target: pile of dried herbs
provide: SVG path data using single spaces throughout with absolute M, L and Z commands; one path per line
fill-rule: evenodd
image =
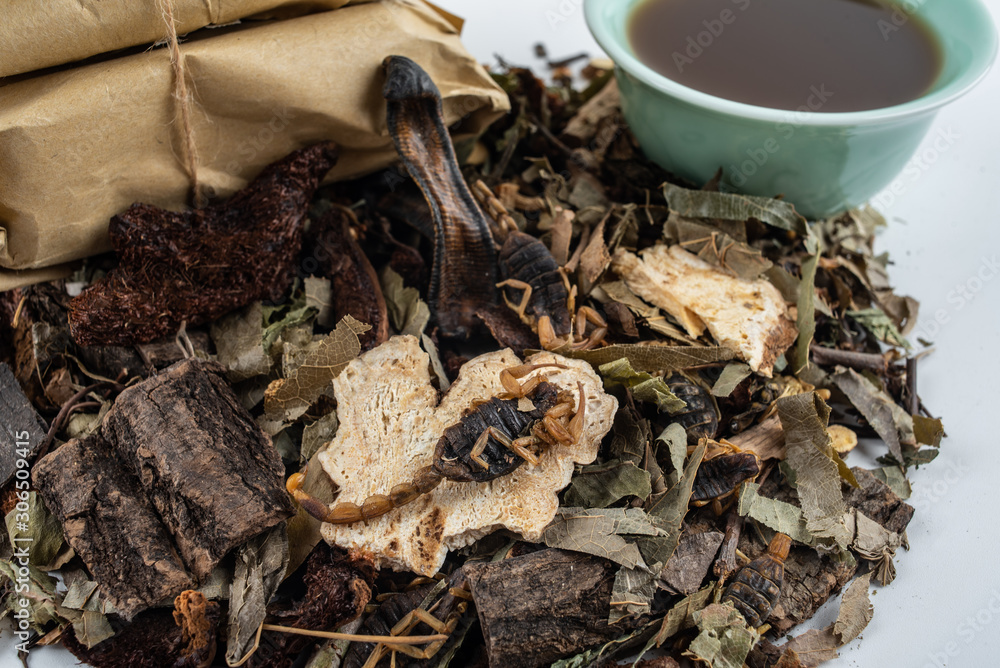
M 571 336 L 553 352 L 589 362 L 619 406 L 594 462 L 577 466 L 554 517 L 534 543 L 508 530 L 481 531 L 473 543 L 450 551 L 438 573 L 429 577 L 375 567 L 378 555 L 326 545 L 318 522 L 280 492 L 281 480 L 309 465 L 302 489 L 324 504 L 337 497 L 318 457 L 338 431 L 338 399 L 331 383 L 351 361 L 397 334 L 412 335 L 429 362 L 432 392 L 445 394 L 465 361 L 507 347 L 520 357 L 540 348 L 536 320 L 521 318 L 498 296 L 457 315 L 475 330 L 466 340 L 439 325 L 458 316 L 435 312 L 459 287 L 468 258 L 435 240 L 434 216 L 404 167 L 311 191 L 321 171 L 305 153 L 276 165 L 245 192 L 185 219 L 146 207 L 111 224 L 123 236 L 151 224 L 155 255 L 93 258 L 72 280 L 0 294 L 0 422 L 12 446 L 0 453 L 1 499 L 7 530 L 0 544 L 4 614 L 14 622 L 20 648 L 59 643 L 93 666 L 501 666 L 603 666 L 628 658 L 642 666 L 816 666 L 859 635 L 872 616 L 869 588 L 890 585 L 910 517 L 908 469 L 934 460 L 944 431 L 917 396 L 915 358 L 905 336 L 916 320 L 918 302 L 891 291 L 886 257 L 871 247 L 882 218 L 870 208 L 807 223 L 788 202 L 719 192 L 718 183 L 683 183 L 644 159 L 620 114 L 616 88 L 607 71 L 597 71 L 588 88 L 548 87 L 528 70 L 511 68 L 493 75 L 511 97 L 513 111 L 474 143 L 455 147 L 467 184 L 482 180 L 496 201 L 483 207 L 545 244 L 576 301 L 606 326 L 589 347 Z M 761 555 L 777 531 L 792 538 L 779 600 L 762 635 L 718 595 L 746 560 Z M 692 504 L 709 462 L 735 449 L 756 454 L 758 469 L 737 485 L 716 465 L 718 494 Z M 293 630 L 435 637 L 412 646 L 298 634 Z M 784 639 L 842 589 L 840 612 L 834 625 Z M 881 439 L 881 467 L 868 470 L 848 464 L 859 437 Z M 295 269 L 282 274 L 267 263 L 275 243 L 285 263 L 302 238 Z M 283 188 L 294 188 L 292 209 L 275 203 Z M 240 226 L 245 211 L 262 213 L 254 228 Z M 334 151 L 312 151 L 328 167 Z

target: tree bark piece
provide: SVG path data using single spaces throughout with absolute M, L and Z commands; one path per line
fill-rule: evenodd
M 11 369 L 7 364 L 0 362 L 0 434 L 2 438 L 3 448 L 0 452 L 0 487 L 5 487 L 15 474 L 19 459 L 31 460 L 42 444 L 46 435 L 47 427 L 23 392 Z
M 37 462 L 34 471 L 35 484 L 51 511 L 59 518 L 67 538 L 110 600 L 128 617 L 204 579 L 227 552 L 295 513 L 282 484 L 283 466 L 268 437 L 241 406 L 224 378 L 221 365 L 188 359 L 121 393 L 103 423 L 101 433 L 84 441 L 74 440 Z
M 698 590 L 705 579 L 725 536 L 722 532 L 711 530 L 695 532 L 688 527 L 682 535 L 676 550 L 665 565 L 659 576 L 660 580 L 668 585 L 673 592 L 688 595 Z
M 170 536 L 136 478 L 123 470 L 111 445 L 98 434 L 85 440 L 74 439 L 40 461 L 34 468 L 34 480 L 48 507 L 62 523 L 66 539 L 88 567 L 104 593 L 125 618 L 131 618 L 138 612 L 194 586 L 194 581 L 177 552 Z
M 913 516 L 914 508 L 905 502 L 893 492 L 889 486 L 877 478 L 868 470 L 858 467 L 851 468 L 861 488 L 845 487 L 844 499 L 848 506 L 853 507 L 888 530 L 900 534 L 905 530 Z
M 545 550 L 495 563 L 469 564 L 465 566 L 482 628 L 491 665 L 513 668 L 526 668 L 544 665 L 621 635 L 629 630 L 622 625 L 608 626 L 610 602 L 617 566 L 610 561 L 556 549 Z
M 188 359 L 121 393 L 104 421 L 103 430 L 123 462 L 141 482 L 169 531 L 174 535 L 183 559 L 199 579 L 207 576 L 226 552 L 295 513 L 282 483 L 283 466 L 269 439 L 238 401 L 224 377 L 221 365 Z

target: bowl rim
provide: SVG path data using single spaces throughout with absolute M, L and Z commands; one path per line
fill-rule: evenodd
M 624 39 L 616 35 L 609 22 L 601 20 L 601 13 L 610 8 L 630 14 L 642 0 L 584 0 L 584 12 L 587 26 L 597 42 L 620 69 L 658 91 L 697 107 L 740 118 L 777 123 L 791 123 L 802 126 L 859 126 L 899 121 L 932 112 L 964 95 L 977 85 L 988 73 L 997 57 L 998 47 L 997 31 L 990 12 L 980 0 L 948 0 L 949 3 L 963 2 L 974 12 L 979 14 L 979 25 L 987 38 L 987 45 L 978 40 L 970 47 L 974 49 L 973 65 L 979 62 L 978 71 L 971 67 L 940 89 L 907 102 L 893 106 L 867 110 L 846 112 L 820 112 L 771 108 L 730 100 L 691 88 L 658 73 L 638 60 L 623 44 Z

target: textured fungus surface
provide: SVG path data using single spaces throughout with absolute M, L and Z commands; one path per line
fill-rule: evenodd
M 582 382 L 586 399 L 586 418 L 580 443 L 567 447 L 556 446 L 545 450 L 537 467 L 523 465 L 510 474 L 486 483 L 458 483 L 445 480 L 439 487 L 406 506 L 370 522 L 351 525 L 323 525 L 325 540 L 342 547 L 364 549 L 374 554 L 377 565 L 431 575 L 439 569 L 448 551 L 461 547 L 497 529 L 506 528 L 522 534 L 528 540 L 538 540 L 558 507 L 557 493 L 569 483 L 575 465 L 594 461 L 602 438 L 610 428 L 618 402 L 603 391 L 601 380 L 587 363 L 544 353 L 528 358 L 531 363 L 559 362 L 569 368 L 536 370 L 560 388 L 577 395 L 577 382 Z M 432 463 L 434 448 L 442 433 L 476 400 L 495 396 L 503 391 L 499 376 L 501 370 L 522 363 L 509 349 L 487 354 L 467 362 L 441 402 L 430 378 L 428 357 L 414 337 L 398 336 L 352 362 L 334 382 L 340 427 L 335 438 L 320 456 L 324 468 L 341 491 L 337 501 L 361 502 L 372 494 L 385 493 L 394 485 L 412 480 L 417 470 Z

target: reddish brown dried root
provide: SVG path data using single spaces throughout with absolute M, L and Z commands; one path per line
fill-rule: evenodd
M 246 188 L 219 205 L 177 213 L 138 203 L 111 219 L 109 232 L 113 248 L 119 256 L 119 267 L 71 301 L 69 317 L 72 337 L 80 345 L 129 345 L 148 342 L 176 332 L 183 322 L 190 326 L 210 321 L 236 308 L 261 299 L 277 300 L 284 296 L 293 279 L 302 237 L 302 222 L 315 189 L 337 159 L 337 148 L 329 141 L 295 151 L 267 168 Z

